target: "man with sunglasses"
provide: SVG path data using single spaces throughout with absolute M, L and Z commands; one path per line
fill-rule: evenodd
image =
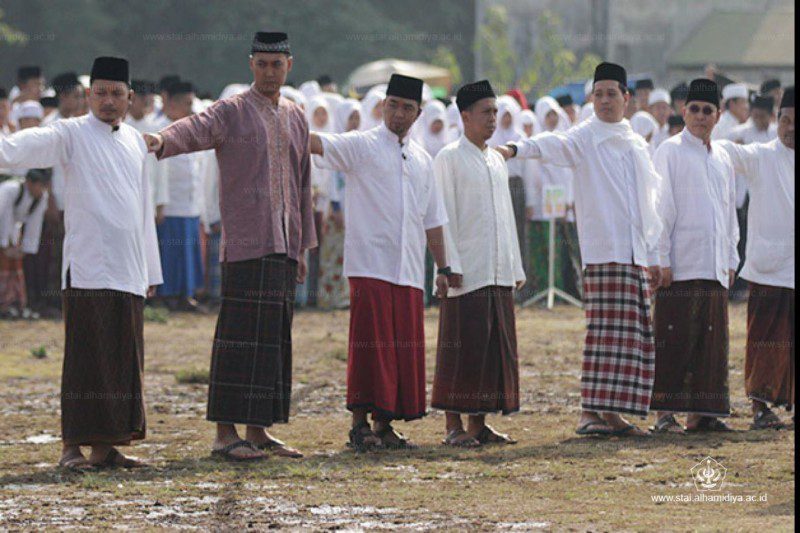
M 734 279 L 739 260 L 737 248 L 740 230 L 737 222 L 735 176 L 731 159 L 719 143 L 711 140 L 711 134 L 720 116 L 719 95 L 716 83 L 707 79 L 696 79 L 690 84 L 684 116 L 686 126 L 682 133 L 665 141 L 656 152 L 653 163 L 665 182 L 660 204 L 663 226 L 659 249 L 662 282 L 655 299 L 656 372 L 651 408 L 659 412 L 654 431 L 684 433 L 684 428 L 675 420 L 674 413 L 689 413 L 686 431 L 728 431 L 729 427 L 717 418 L 730 416 L 730 400 L 728 384 L 728 291 Z
M 781 429 L 784 424 L 767 404 L 784 406 L 789 410 L 793 409 L 795 401 L 795 293 L 794 197 L 795 153 L 795 87 L 790 87 L 783 93 L 778 116 L 778 138 L 768 142 L 742 145 L 723 140 L 721 145 L 728 151 L 737 172 L 746 177 L 750 193 L 748 235 L 745 263 L 740 276 L 750 282 L 748 305 L 745 383 L 747 395 L 752 401 L 754 419 L 752 429 Z
M 584 296 L 588 325 L 581 378 L 582 412 L 576 432 L 581 435 L 608 435 L 641 437 L 649 434 L 624 419 L 623 415 L 648 416 L 655 368 L 655 351 L 650 310 L 650 283 L 656 288 L 660 281 L 657 246 L 662 227 L 656 204 L 662 181 L 653 167 L 647 142 L 632 129 L 624 114 L 631 97 L 627 90 L 627 74 L 622 66 L 602 62 L 596 69 L 593 84 L 594 116 L 565 132 L 546 132 L 520 142 L 512 143 L 497 148 L 504 157 L 536 158 L 542 162 L 573 168 L 575 172 L 575 205 L 581 255 L 584 268 Z

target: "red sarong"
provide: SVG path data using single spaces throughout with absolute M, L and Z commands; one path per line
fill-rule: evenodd
M 350 288 L 350 320 L 347 383 L 347 409 L 365 408 L 375 416 L 384 420 L 411 420 L 424 417 L 426 409 L 423 292 L 418 288 L 399 286 L 375 278 L 349 278 Z

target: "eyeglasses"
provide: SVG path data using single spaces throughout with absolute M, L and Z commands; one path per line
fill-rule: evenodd
M 694 104 L 689 106 L 689 111 L 694 114 L 698 114 L 702 111 L 703 114 L 708 116 L 713 114 L 716 110 L 711 106 L 704 106 L 702 107 L 696 104 Z

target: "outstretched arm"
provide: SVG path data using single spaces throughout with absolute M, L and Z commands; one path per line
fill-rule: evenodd
M 319 136 L 315 133 L 311 132 L 309 135 L 309 150 L 311 154 L 315 155 L 324 156 L 324 148 L 321 140 Z
M 66 159 L 66 134 L 61 127 L 51 126 L 30 128 L 0 139 L 0 167 L 21 168 L 47 168 L 52 167 Z

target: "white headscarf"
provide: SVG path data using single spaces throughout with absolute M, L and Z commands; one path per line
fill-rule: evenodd
M 422 127 L 422 133 L 421 137 L 423 145 L 431 157 L 435 157 L 442 148 L 449 142 L 448 131 L 447 111 L 443 103 L 437 100 L 431 100 L 423 107 L 421 119 Z M 436 134 L 432 133 L 430 129 L 432 124 L 437 120 L 441 120 L 444 126 L 440 132 Z
M 463 121 L 459 110 L 455 102 L 446 107 L 446 111 L 448 138 L 451 142 L 460 138 L 464 130 Z
M 519 104 L 513 97 L 506 95 L 502 95 L 497 98 L 498 111 L 497 120 L 497 129 L 487 143 L 490 147 L 494 147 L 521 140 L 525 137 L 524 133 L 520 129 L 520 114 L 522 110 Z M 502 119 L 505 114 L 510 114 L 512 118 L 511 126 L 505 129 L 501 125 Z
M 324 97 L 317 95 L 309 100 L 308 104 L 305 109 L 306 116 L 309 126 L 310 131 L 326 133 L 334 132 L 333 122 L 334 124 L 334 118 L 327 101 Z M 328 120 L 326 124 L 323 128 L 319 128 L 313 124 L 313 116 L 317 109 L 324 108 L 328 113 Z
M 304 96 L 302 92 L 297 89 L 290 86 L 282 86 L 280 89 L 280 94 L 284 97 L 291 100 L 296 104 L 304 108 L 305 108 L 309 100 Z
M 363 131 L 371 129 L 381 124 L 381 119 L 377 119 L 372 116 L 372 112 L 377 105 L 385 99 L 385 92 L 378 90 L 370 90 L 361 102 L 362 108 L 361 124 L 359 129 Z
M 594 115 L 594 111 L 593 102 L 588 102 L 580 110 L 578 122 L 582 122 L 588 119 Z
M 230 84 L 224 88 L 219 97 L 220 100 L 225 99 L 230 97 L 244 92 L 249 89 L 250 86 L 246 84 L 234 83 L 235 84 Z
M 299 86 L 299 91 L 309 100 L 313 97 L 321 93 L 321 89 L 318 83 L 314 80 L 310 80 L 303 83 Z
M 535 135 L 541 131 L 539 122 L 536 115 L 533 110 L 528 109 L 524 109 L 520 114 L 520 128 L 523 129 L 524 134 L 524 126 L 531 125 L 533 126 L 532 135 Z
M 351 115 L 355 112 L 361 113 L 362 106 L 356 99 L 346 99 L 337 105 L 334 112 L 335 120 L 335 127 L 337 132 L 342 133 L 347 132 L 347 123 Z
M 553 97 L 549 96 L 545 96 L 536 101 L 534 108 L 536 115 L 539 119 L 542 132 L 546 130 L 545 121 L 547 114 L 551 111 L 555 112 L 558 117 L 558 122 L 554 131 L 567 131 L 570 127 L 570 123 L 568 115 Z

